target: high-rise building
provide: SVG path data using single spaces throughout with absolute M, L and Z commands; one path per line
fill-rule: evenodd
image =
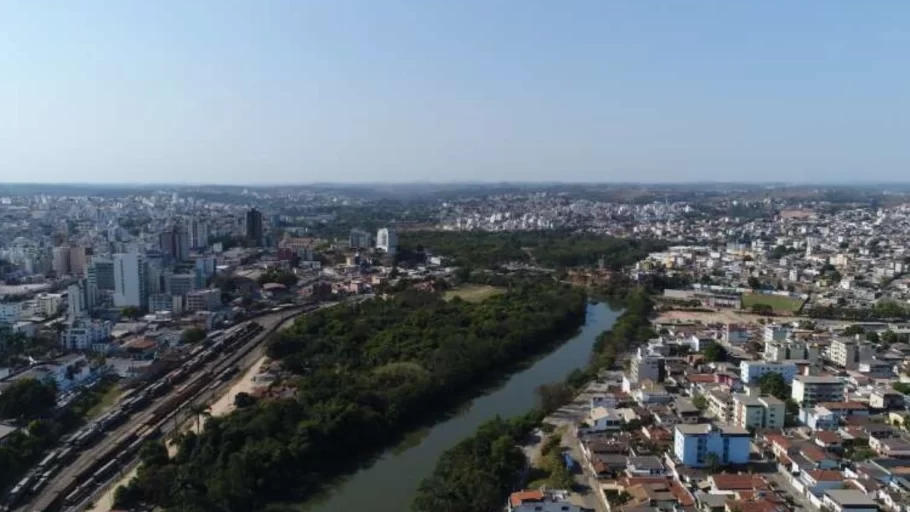
M 68 320 L 73 321 L 89 317 L 90 311 L 94 304 L 94 299 L 90 292 L 90 288 L 86 279 L 82 279 L 77 282 L 69 286 L 67 290 L 68 310 Z
M 376 244 L 376 248 L 390 254 L 394 255 L 397 249 L 397 235 L 394 228 L 382 228 L 377 231 Z
M 349 240 L 350 247 L 354 249 L 364 249 L 372 247 L 372 238 L 369 232 L 356 228 L 351 230 Z
M 173 296 L 184 296 L 195 289 L 195 274 L 170 274 L 165 276 L 166 288 L 165 292 Z
M 54 247 L 52 251 L 52 269 L 58 277 L 68 274 L 70 270 L 69 266 L 70 262 L 69 255 L 69 246 L 61 246 L 59 247 Z
M 81 246 L 71 246 L 69 249 L 68 260 L 69 258 L 69 271 L 74 275 L 82 277 L 86 275 L 87 264 L 86 253 L 86 249 Z
M 110 291 L 115 290 L 114 264 L 112 260 L 101 258 L 93 258 L 87 269 L 87 275 L 90 286 L 99 291 L 105 290 Z
M 262 246 L 263 237 L 262 214 L 254 208 L 251 208 L 246 214 L 246 237 L 250 243 L 257 247 Z
M 127 253 L 114 255 L 115 284 L 114 305 L 118 307 L 134 306 L 145 309 L 148 305 L 147 263 L 143 255 L 136 253 Z
M 186 261 L 189 257 L 189 237 L 185 228 L 180 225 L 174 225 L 165 229 L 159 236 L 159 246 L 165 258 L 170 261 Z
M 189 238 L 191 248 L 200 249 L 207 247 L 210 235 L 209 225 L 206 221 L 195 219 L 190 223 Z

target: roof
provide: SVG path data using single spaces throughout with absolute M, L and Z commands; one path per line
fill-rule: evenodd
M 865 493 L 857 490 L 832 489 L 825 491 L 825 495 L 837 504 L 843 506 L 859 506 L 873 508 L 877 508 L 876 502 Z
M 545 497 L 541 490 L 524 490 L 510 494 L 510 502 L 513 507 L 518 507 L 525 501 L 542 501 Z
M 868 406 L 864 403 L 852 401 L 843 401 L 839 402 L 822 402 L 817 405 L 819 405 L 826 408 L 830 410 L 835 409 L 865 410 L 868 410 Z
M 767 482 L 760 475 L 738 474 L 715 474 L 708 477 L 712 482 L 714 488 L 718 490 L 745 490 L 768 489 Z
M 806 472 L 817 482 L 823 482 L 837 481 L 844 480 L 844 475 L 840 471 L 830 470 L 811 470 Z
M 837 433 L 830 431 L 819 431 L 815 433 L 815 438 L 819 441 L 824 444 L 840 444 L 841 439 Z
M 715 382 L 715 378 L 714 374 L 708 373 L 710 374 L 691 374 L 686 376 L 686 378 L 689 382 L 696 383 L 711 383 Z
M 20 429 L 19 428 L 11 425 L 5 424 L 0 423 L 0 441 Z
M 684 435 L 705 435 L 712 431 L 718 432 L 727 435 L 750 435 L 747 429 L 739 427 L 727 425 L 718 425 L 707 423 L 709 424 L 679 424 L 675 426 L 676 430 Z
M 802 382 L 808 384 L 841 384 L 842 382 L 840 378 L 832 376 L 815 376 L 799 375 L 794 378 L 794 381 Z

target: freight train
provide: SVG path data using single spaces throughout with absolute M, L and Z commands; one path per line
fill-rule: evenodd
M 66 438 L 62 446 L 52 451 L 10 491 L 0 511 L 10 509 L 26 496 L 38 494 L 56 474 L 77 457 L 78 453 L 90 447 L 131 416 L 146 409 L 150 403 L 176 387 L 175 391 L 162 402 L 155 405 L 144 422 L 136 429 L 118 438 L 77 475 L 67 482 L 47 510 L 57 509 L 63 504 L 77 503 L 86 497 L 96 485 L 102 483 L 136 454 L 143 443 L 160 435 L 160 423 L 213 380 L 212 369 L 200 371 L 206 363 L 239 345 L 245 344 L 263 331 L 263 327 L 256 321 L 249 321 L 223 331 L 213 333 L 190 353 L 188 360 L 159 380 L 131 393 L 117 406 Z M 214 376 L 222 379 L 228 370 L 236 371 L 236 366 L 231 366 Z

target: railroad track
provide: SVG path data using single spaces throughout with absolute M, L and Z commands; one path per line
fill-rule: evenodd
M 173 420 L 185 404 L 192 402 L 211 388 L 212 378 L 218 382 L 283 323 L 295 316 L 317 309 L 311 306 L 289 309 L 280 314 L 269 315 L 241 324 L 221 333 L 208 342 L 204 350 L 193 351 L 189 360 L 159 381 L 144 388 L 141 393 L 133 393 L 128 401 L 79 432 L 51 454 L 13 490 L 2 510 L 32 511 L 53 511 L 82 502 L 119 470 L 132 462 L 142 444 L 169 431 L 167 423 Z M 27 496 L 32 496 L 27 505 L 13 509 L 17 501 L 22 501 Z

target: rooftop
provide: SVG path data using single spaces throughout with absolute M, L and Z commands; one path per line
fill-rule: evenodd
M 747 429 L 735 426 L 727 425 L 718 425 L 709 423 L 707 424 L 680 424 L 675 426 L 676 430 L 685 435 L 705 435 L 713 431 L 721 433 L 725 435 L 750 435 Z
M 876 502 L 865 493 L 857 490 L 833 489 L 825 491 L 825 494 L 838 505 L 846 506 L 877 508 Z

